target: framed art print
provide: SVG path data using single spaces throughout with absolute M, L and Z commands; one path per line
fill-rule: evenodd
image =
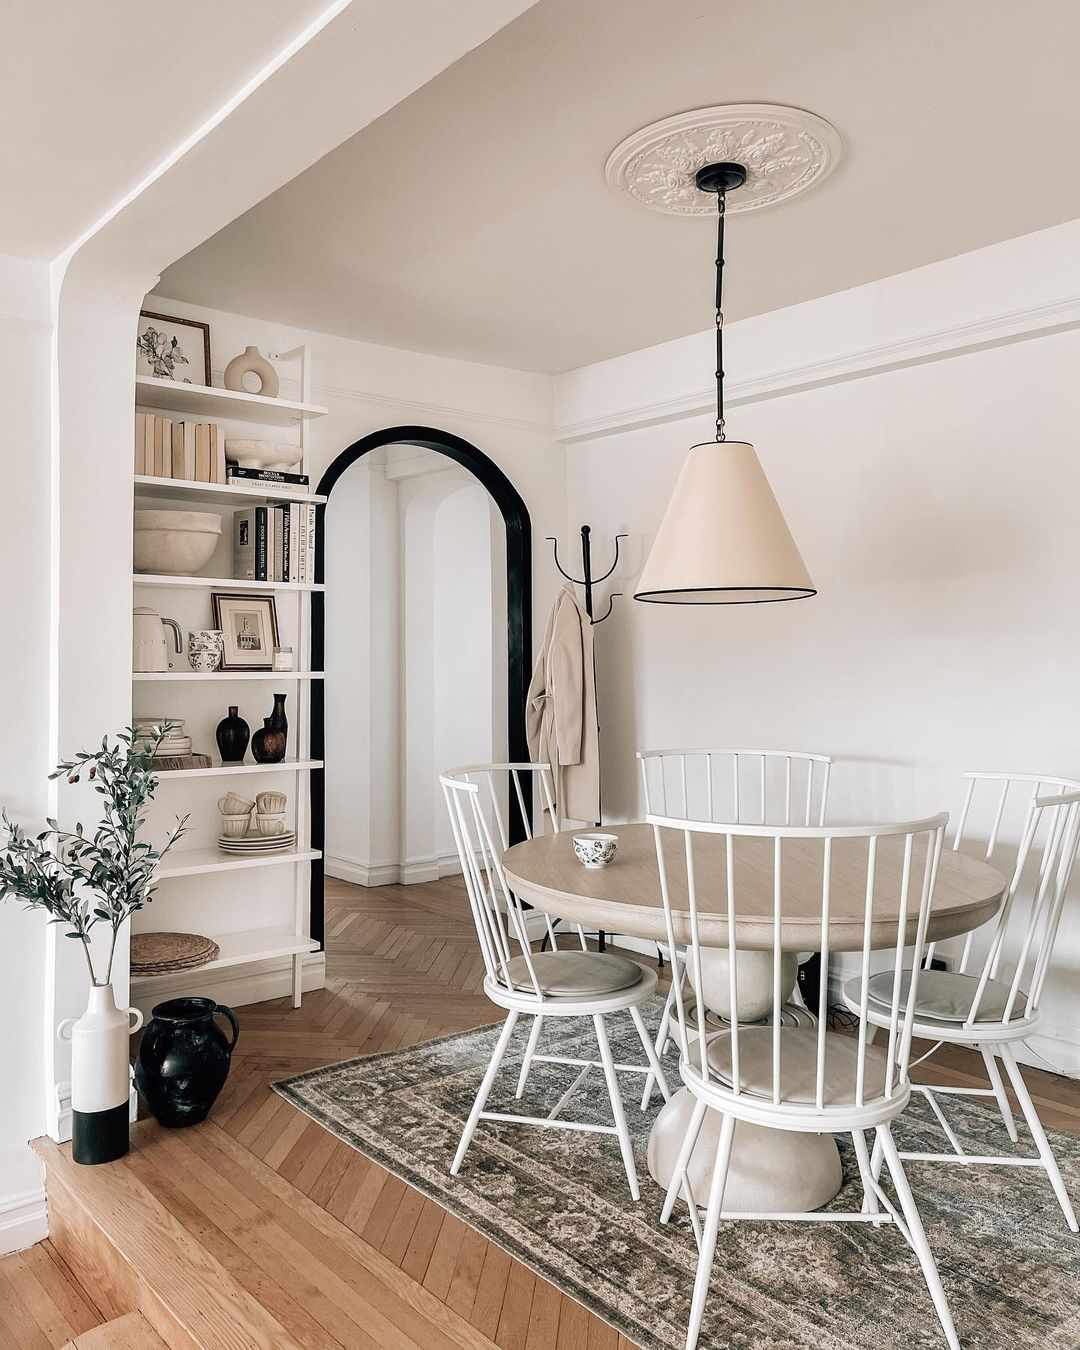
M 223 651 L 222 670 L 243 671 L 272 670 L 274 649 L 279 643 L 275 597 L 213 592 L 211 596 L 215 627 L 223 633 Z
M 211 385 L 210 335 L 208 324 L 188 319 L 141 311 L 138 322 L 136 349 L 136 378 L 162 378 L 181 383 Z

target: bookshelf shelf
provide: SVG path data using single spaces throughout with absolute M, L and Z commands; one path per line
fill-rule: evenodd
M 188 384 L 161 378 L 145 377 L 136 380 L 136 405 L 141 407 L 249 422 L 285 426 L 327 415 L 328 409 L 319 405 L 200 385 Z
M 324 679 L 324 672 L 284 671 L 219 671 L 210 673 L 187 671 L 169 671 L 165 672 L 133 672 L 132 682 L 178 682 L 197 683 L 269 681 L 282 682 L 305 682 Z
M 146 475 L 134 475 L 136 499 L 148 499 L 181 498 L 197 502 L 202 505 L 219 505 L 237 507 L 243 502 L 256 504 L 294 502 L 321 504 L 326 502 L 327 497 L 281 486 L 254 484 L 216 484 Z
M 249 775 L 289 772 L 295 773 L 319 769 L 324 766 L 324 761 L 315 759 L 293 760 L 288 759 L 274 763 L 213 764 L 210 768 L 179 770 L 158 770 L 155 776 L 162 781 L 180 780 L 226 776 Z
M 214 589 L 244 591 L 325 592 L 325 585 L 313 583 L 240 580 L 232 578 L 207 578 L 196 576 L 182 576 L 134 573 L 133 580 L 134 586 L 157 587 L 176 587 L 186 589 Z
M 311 939 L 278 929 L 259 929 L 218 935 L 214 937 L 220 949 L 218 957 L 196 968 L 200 975 L 217 969 L 285 956 L 299 956 L 318 950 L 318 944 Z M 175 978 L 175 973 L 161 975 L 132 975 L 130 981 L 132 989 L 152 985 L 162 980 Z
M 286 852 L 234 856 L 223 852 L 215 847 L 199 849 L 178 850 L 169 854 L 158 870 L 157 877 L 162 880 L 172 877 L 184 877 L 224 871 L 233 871 L 311 861 L 322 856 L 320 850 L 308 849 L 299 849 Z
M 132 673 L 132 710 L 184 716 L 197 753 L 209 753 L 213 728 L 227 705 L 249 703 L 247 717 L 268 698 L 267 687 L 287 692 L 289 705 L 288 758 L 275 763 L 223 764 L 215 757 L 206 768 L 160 770 L 162 809 L 168 817 L 188 811 L 210 839 L 216 838 L 213 799 L 229 785 L 194 781 L 237 778 L 236 791 L 252 797 L 264 786 L 285 791 L 296 837 L 285 852 L 233 855 L 214 846 L 182 848 L 164 858 L 158 874 L 164 884 L 149 928 L 184 929 L 197 921 L 188 912 L 203 891 L 213 887 L 215 925 L 228 932 L 216 937 L 220 957 L 186 974 L 133 976 L 132 990 L 144 990 L 144 999 L 160 997 L 160 989 L 196 994 L 208 971 L 288 957 L 293 1007 L 301 1006 L 304 959 L 321 945 L 310 937 L 313 907 L 320 904 L 322 841 L 311 808 L 312 776 L 324 768 L 322 759 L 312 757 L 311 712 L 321 693 L 322 670 L 194 672 L 180 656 L 175 670 Z M 311 401 L 311 371 L 307 348 L 303 346 L 270 357 L 297 366 L 297 401 L 148 377 L 135 379 L 135 408 L 176 421 L 213 423 L 211 474 L 221 479 L 220 439 L 227 435 L 260 435 L 296 446 L 299 475 L 312 473 L 306 442 L 313 420 L 329 412 Z M 281 591 L 282 637 L 294 647 L 298 666 L 311 666 L 311 613 L 325 585 L 304 581 L 243 580 L 216 576 L 132 572 L 133 598 L 156 609 L 173 610 L 188 632 L 211 621 L 210 591 L 269 596 Z M 291 503 L 320 506 L 328 499 L 302 485 L 240 477 L 212 483 L 133 472 L 133 507 L 221 510 L 225 537 L 208 569 L 254 571 L 246 566 L 234 567 L 229 542 L 235 526 L 230 513 Z M 183 459 L 166 461 L 194 472 L 186 435 Z M 144 453 L 135 455 L 136 466 L 147 467 Z

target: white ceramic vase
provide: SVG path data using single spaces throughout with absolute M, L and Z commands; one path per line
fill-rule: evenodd
M 235 392 L 253 392 L 246 386 L 245 375 L 252 374 L 261 382 L 256 392 L 265 397 L 277 397 L 280 387 L 278 374 L 272 365 L 254 345 L 248 345 L 244 351 L 232 359 L 225 368 L 223 378 L 225 388 Z
M 130 1080 L 129 1057 L 129 1038 L 142 1024 L 142 1014 L 135 1007 L 121 1010 L 116 1007 L 112 986 L 92 985 L 86 1010 L 79 1019 L 64 1019 L 57 1028 L 58 1040 L 70 1042 L 72 1047 L 71 1094 L 73 1117 L 73 1158 L 77 1163 L 94 1164 L 112 1161 L 127 1153 Z

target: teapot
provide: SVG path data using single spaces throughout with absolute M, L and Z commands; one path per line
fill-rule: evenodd
M 180 654 L 182 650 L 182 634 L 179 624 L 173 619 L 161 616 L 149 607 L 136 607 L 133 611 L 132 667 L 134 672 L 167 672 L 169 668 L 169 654 L 166 636 L 166 625 L 172 628 L 176 654 Z

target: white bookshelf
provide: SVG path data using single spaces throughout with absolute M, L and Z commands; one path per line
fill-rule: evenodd
M 179 670 L 171 670 L 166 672 L 132 672 L 133 683 L 162 682 L 197 684 L 209 684 L 233 682 L 246 682 L 307 683 L 324 678 L 324 672 L 296 671 L 232 671 L 198 672 Z M 184 653 L 177 659 L 187 659 Z
M 284 592 L 322 592 L 326 587 L 322 584 L 311 583 L 241 580 L 230 578 L 208 578 L 193 576 L 134 573 L 134 585 L 154 588 L 167 587 L 186 589 L 203 589 L 241 591 Z
M 247 504 L 295 502 L 317 504 L 326 503 L 326 496 L 308 492 L 299 488 L 290 489 L 287 485 L 244 483 L 215 484 L 147 475 L 134 475 L 136 505 L 143 501 L 169 499 L 183 499 L 199 505 L 218 505 L 238 509 Z
M 216 757 L 207 769 L 163 770 L 155 810 L 162 820 L 191 813 L 191 833 L 162 861 L 156 903 L 139 916 L 141 929 L 190 930 L 193 925 L 219 943 L 220 957 L 190 972 L 131 977 L 133 991 L 169 981 L 168 989 L 192 987 L 213 970 L 289 957 L 293 1006 L 300 1006 L 303 961 L 319 944 L 309 936 L 310 866 L 322 853 L 311 847 L 310 774 L 324 767 L 310 752 L 311 688 L 324 672 L 304 669 L 310 650 L 312 595 L 325 589 L 321 584 L 239 580 L 224 576 L 143 574 L 132 571 L 132 589 L 143 593 L 138 600 L 179 621 L 183 630 L 212 626 L 210 591 L 274 594 L 284 643 L 294 646 L 298 670 L 191 672 L 186 653 L 170 655 L 177 668 L 164 672 L 132 672 L 134 710 L 184 719 L 198 753 L 214 753 L 213 729 L 229 702 L 238 704 L 253 732 L 268 710 L 267 684 L 288 692 L 289 757 L 276 763 L 223 764 Z M 138 409 L 225 423 L 225 437 L 252 435 L 251 424 L 288 429 L 300 452 L 299 473 L 309 473 L 305 440 L 309 423 L 329 411 L 311 402 L 308 353 L 304 347 L 270 356 L 273 361 L 298 364 L 300 398 L 285 399 L 152 378 L 136 379 L 135 399 Z M 297 842 L 288 852 L 233 855 L 205 843 L 217 835 L 216 796 L 236 777 L 237 791 L 254 798 L 263 776 L 276 775 L 286 784 Z M 230 513 L 257 504 L 324 503 L 327 498 L 296 485 L 252 482 L 207 483 L 133 474 L 133 505 L 222 509 L 223 541 L 231 538 Z M 211 565 L 214 571 L 230 570 L 231 556 L 220 550 Z
M 167 412 L 186 413 L 213 420 L 231 420 L 281 426 L 288 426 L 326 415 L 329 409 L 305 401 L 294 401 L 281 398 L 186 383 L 165 378 L 141 377 L 136 380 L 136 406 Z

